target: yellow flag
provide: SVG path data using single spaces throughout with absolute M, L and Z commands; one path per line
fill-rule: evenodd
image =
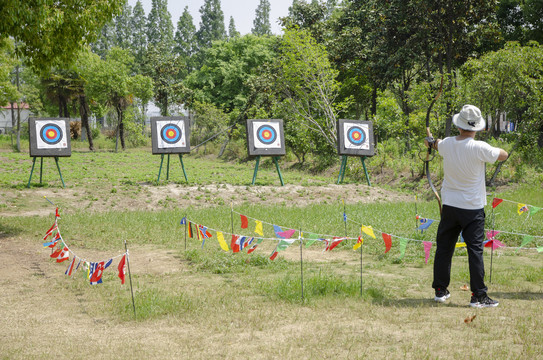
M 202 241 L 201 234 L 200 235 L 199 225 L 196 225 L 197 240 L 198 239 L 200 241 Z
M 517 211 L 519 215 L 523 214 L 524 212 L 528 212 L 528 208 L 526 204 L 522 204 L 518 203 L 517 208 L 518 206 Z
M 455 248 L 459 248 L 466 247 L 466 243 L 464 242 L 457 242 L 455 246 Z
M 229 250 L 229 248 L 225 240 L 222 232 L 217 232 L 217 238 L 220 245 L 221 249 L 228 252 Z
M 364 233 L 375 239 L 376 238 L 374 234 L 373 230 L 371 226 L 368 226 L 362 225 L 361 230 Z
M 356 249 L 360 248 L 363 243 L 363 241 L 364 241 L 362 237 L 359 237 L 358 241 L 357 242 L 353 247 L 353 250 L 358 250 Z
M 262 222 L 257 220 L 255 220 L 255 228 L 256 229 L 253 231 L 261 236 L 265 235 L 263 233 Z

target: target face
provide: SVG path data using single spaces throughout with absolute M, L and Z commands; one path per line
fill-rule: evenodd
M 70 141 L 70 135 L 67 119 L 53 118 L 29 118 L 29 125 L 30 147 L 30 156 L 71 156 Z
M 344 137 L 345 135 L 345 147 L 348 149 L 360 149 L 369 150 L 369 143 L 367 133 L 368 135 L 368 124 L 361 125 L 345 123 L 344 126 L 345 132 Z
M 285 153 L 283 127 L 282 120 L 276 119 L 272 120 L 247 120 L 247 131 L 249 155 L 284 155 Z
M 36 133 L 38 134 L 37 145 L 37 149 L 46 149 L 67 148 L 66 133 L 66 125 L 65 121 L 45 120 L 36 121 Z
M 371 121 L 357 121 L 340 119 L 337 124 L 338 142 L 338 153 L 341 155 L 368 156 L 374 156 L 374 146 L 372 141 L 373 137 L 373 127 Z
M 188 128 L 188 119 L 181 117 L 173 117 L 169 118 L 161 117 L 151 118 L 153 154 L 162 153 L 185 153 L 190 151 Z

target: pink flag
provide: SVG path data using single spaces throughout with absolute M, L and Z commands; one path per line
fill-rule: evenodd
M 491 247 L 493 251 L 494 250 L 500 247 L 505 247 L 505 244 L 495 239 L 493 239 L 489 241 L 483 246 L 487 247 Z
M 501 232 L 499 231 L 491 230 L 493 231 L 488 231 L 486 234 L 487 239 L 489 240 L 493 240 L 495 237 L 496 236 Z
M 246 229 L 248 226 L 248 219 L 245 215 L 241 215 L 240 213 L 241 221 L 241 228 Z
M 332 241 L 325 249 L 325 251 L 330 251 L 342 242 L 346 238 L 334 237 Z
M 427 264 L 430 255 L 430 251 L 432 247 L 432 242 L 426 241 L 423 242 L 423 243 L 425 255 L 425 264 Z
M 387 253 L 391 248 L 392 243 L 391 240 L 391 235 L 383 233 L 382 232 L 382 236 L 385 244 L 385 253 Z

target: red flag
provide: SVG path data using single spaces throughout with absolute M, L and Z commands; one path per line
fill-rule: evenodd
M 192 228 L 192 224 L 189 220 L 188 225 L 188 236 L 191 238 L 193 238 Z
M 330 251 L 342 242 L 345 238 L 336 237 L 335 236 L 329 246 L 326 247 L 325 251 Z
M 273 250 L 275 251 L 271 254 L 270 259 L 270 260 L 274 260 L 277 256 L 278 255 L 278 251 L 277 250 Z
M 494 197 L 492 204 L 492 208 L 496 208 L 502 201 L 503 203 L 503 199 L 495 198 Z
M 57 258 L 63 250 L 62 248 L 59 248 L 55 250 L 50 256 L 52 258 Z
M 60 218 L 58 207 L 56 207 L 55 214 L 55 218 Z
M 55 220 L 55 222 L 47 232 L 43 238 L 43 241 L 45 241 L 48 237 L 52 235 L 53 231 L 58 229 L 57 223 Z
M 126 260 L 126 254 L 124 254 L 118 265 L 118 276 L 121 280 L 122 284 L 126 283 L 125 282 L 125 275 L 124 268 Z
M 392 235 L 388 234 L 382 233 L 382 236 L 385 244 L 386 250 L 385 248 L 385 253 L 387 253 L 391 248 L 392 243 L 391 236 Z
M 240 251 L 240 243 L 239 241 L 240 237 L 233 234 L 232 235 L 231 244 L 231 248 L 234 253 L 236 253 Z
M 64 261 L 69 260 L 69 256 L 70 254 L 68 248 L 65 246 L 59 254 L 56 260 L 57 263 L 60 263 Z
M 241 221 L 241 227 L 242 229 L 246 229 L 248 226 L 248 219 L 245 215 L 241 215 L 240 213 Z

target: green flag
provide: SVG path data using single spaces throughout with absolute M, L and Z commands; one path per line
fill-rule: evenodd
M 400 258 L 398 259 L 402 259 L 404 257 L 408 240 L 404 238 L 401 238 L 400 241 Z
M 306 242 L 306 248 L 313 244 L 314 242 L 318 240 L 318 234 L 311 234 L 310 232 L 308 240 Z
M 537 212 L 541 210 L 541 208 L 533 206 L 531 206 L 529 211 L 529 215 L 532 216 L 536 214 Z

